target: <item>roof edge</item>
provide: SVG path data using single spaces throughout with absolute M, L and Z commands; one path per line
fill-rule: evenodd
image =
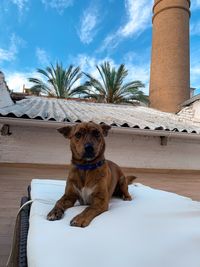
M 185 107 L 190 105 L 196 101 L 200 100 L 200 94 L 198 94 L 196 95 L 182 103 L 181 106 L 182 107 L 184 108 Z
M 196 133 L 179 132 L 160 130 L 152 130 L 144 129 L 128 128 L 112 126 L 111 133 L 124 134 L 129 134 L 145 136 L 161 137 L 165 137 L 169 138 L 173 137 L 174 138 L 179 138 L 196 140 L 200 140 L 200 134 Z M 26 126 L 30 127 L 34 126 L 44 128 L 54 128 L 54 129 L 68 125 L 73 125 L 76 123 L 64 122 L 48 121 L 44 123 L 44 121 L 37 120 L 31 119 L 27 120 L 21 119 L 2 117 L 0 117 L 0 125 L 7 124 L 11 125 L 12 126 Z

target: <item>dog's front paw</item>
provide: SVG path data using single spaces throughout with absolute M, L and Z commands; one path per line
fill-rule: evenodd
M 71 227 L 72 226 L 79 227 L 85 227 L 89 225 L 90 221 L 90 219 L 89 221 L 86 217 L 79 215 L 77 215 L 77 216 L 73 218 L 70 222 Z
M 47 216 L 47 220 L 52 221 L 56 220 L 60 220 L 63 216 L 64 213 L 62 209 L 55 207 L 49 212 L 49 214 Z
M 131 201 L 132 199 L 133 198 L 129 195 L 124 196 L 126 195 L 124 195 L 123 198 L 124 201 Z

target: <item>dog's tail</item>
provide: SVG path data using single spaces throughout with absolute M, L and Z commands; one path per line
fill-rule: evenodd
M 126 176 L 126 178 L 128 185 L 132 184 L 133 182 L 137 177 L 132 175 L 130 176 Z

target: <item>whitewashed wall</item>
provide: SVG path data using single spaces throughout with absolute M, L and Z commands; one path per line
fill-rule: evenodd
M 186 119 L 196 123 L 199 123 L 200 125 L 200 100 L 198 100 L 194 102 L 188 106 L 184 107 L 178 114 L 180 116 L 184 119 Z
M 139 136 L 128 134 L 121 134 L 111 133 L 106 139 L 107 146 L 106 149 L 106 157 L 114 161 L 123 167 L 142 168 L 169 169 L 200 170 L 200 142 L 186 139 L 169 139 L 167 146 L 160 146 L 160 137 L 151 137 Z M 59 134 L 55 129 L 49 128 L 15 126 L 11 126 L 12 135 L 8 136 L 0 136 L 0 162 L 15 163 L 55 164 L 70 164 L 71 153 L 69 149 L 69 141 Z
M 193 104 L 194 116 L 195 121 L 199 122 L 200 124 L 200 99 L 199 101 L 195 101 Z

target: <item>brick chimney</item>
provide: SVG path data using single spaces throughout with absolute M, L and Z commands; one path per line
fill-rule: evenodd
M 163 111 L 175 113 L 179 111 L 183 102 L 190 98 L 190 65 L 189 42 L 189 31 L 190 9 L 190 0 L 155 0 L 153 8 L 153 16 L 152 20 L 153 26 L 152 51 L 150 84 L 150 107 Z

